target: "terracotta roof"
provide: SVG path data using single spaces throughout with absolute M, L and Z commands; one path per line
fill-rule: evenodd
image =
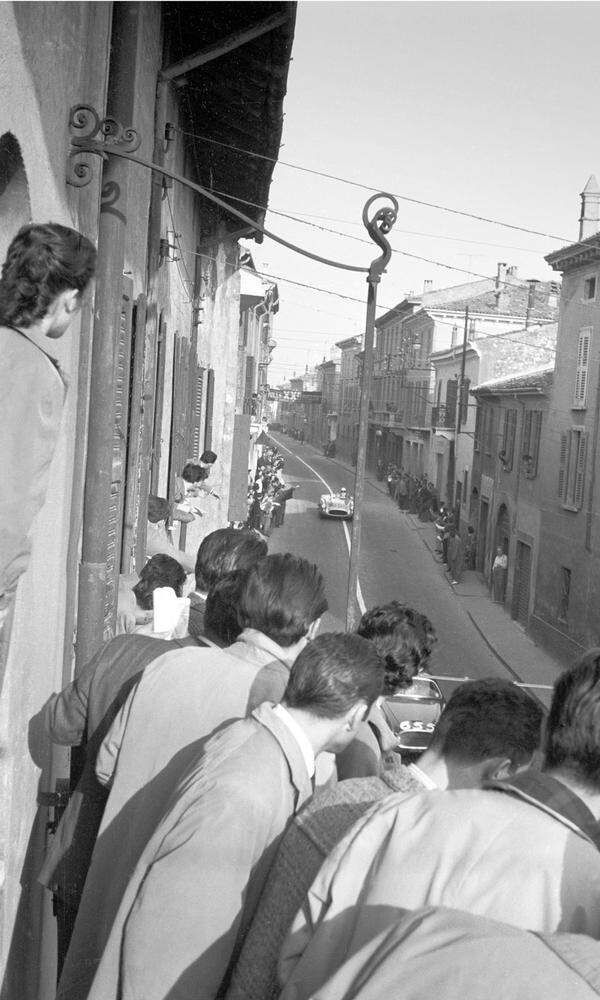
M 546 368 L 519 373 L 509 377 L 490 380 L 480 384 L 472 389 L 471 393 L 475 395 L 480 394 L 484 395 L 506 394 L 531 392 L 545 394 L 552 388 L 554 372 L 554 367 L 546 367 Z
M 177 80 L 181 86 L 179 102 L 191 134 L 219 141 L 222 146 L 191 136 L 186 137 L 189 162 L 187 172 L 200 184 L 266 207 L 275 162 L 279 154 L 283 122 L 283 108 L 295 23 L 296 3 L 280 2 L 226 3 L 194 3 L 166 2 L 164 6 L 166 40 L 164 66 L 168 67 L 278 14 L 285 16 L 284 23 L 189 71 Z M 260 224 L 264 221 L 265 210 L 232 201 L 233 205 Z M 233 150 L 231 145 L 268 158 L 261 159 Z M 239 230 L 244 224 L 230 216 L 231 229 Z

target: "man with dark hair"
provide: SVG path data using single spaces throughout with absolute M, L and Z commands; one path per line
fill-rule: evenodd
M 227 1000 L 271 1000 L 279 995 L 276 972 L 279 954 L 287 932 L 322 864 L 355 823 L 376 803 L 393 793 L 414 794 L 427 789 L 478 788 L 489 778 L 508 777 L 530 761 L 540 742 L 542 713 L 538 705 L 512 682 L 490 679 L 465 683 L 451 697 L 438 723 L 439 735 L 419 760 L 418 764 L 390 766 L 377 777 L 362 777 L 342 781 L 333 787 L 319 790 L 287 830 L 268 878 L 233 976 Z
M 111 786 L 63 975 L 74 997 L 87 996 L 80 984 L 90 984 L 94 963 L 103 951 L 107 934 L 129 877 L 174 787 L 172 763 L 182 749 L 205 738 L 228 722 L 243 717 L 264 701 L 279 702 L 286 687 L 292 663 L 316 632 L 320 615 L 327 609 L 323 578 L 313 563 L 288 555 L 267 556 L 252 567 L 245 582 L 239 605 L 244 608 L 244 631 L 229 649 L 182 649 L 157 658 L 145 670 L 118 713 L 96 757 L 96 773 L 103 783 Z M 280 608 L 280 619 L 273 614 L 273 607 Z
M 200 457 L 199 462 L 201 466 L 206 467 L 210 467 L 215 464 L 218 456 L 214 451 L 209 450 L 205 450 Z
M 116 628 L 116 634 L 140 632 L 144 634 L 151 634 L 153 630 L 153 591 L 160 587 L 169 587 L 173 589 L 177 597 L 181 597 L 186 578 L 186 573 L 180 562 L 167 554 L 160 553 L 151 557 L 142 569 L 135 583 L 131 587 L 131 579 L 125 575 L 120 576 Z
M 285 987 L 280 1000 L 310 998 L 350 954 L 354 941 L 366 943 L 381 930 L 373 918 L 374 907 L 412 909 L 427 906 L 448 906 L 539 933 L 570 932 L 600 938 L 600 701 L 600 649 L 595 649 L 556 682 L 546 730 L 543 768 L 485 781 L 482 790 L 430 791 L 409 797 L 394 795 L 372 809 L 322 865 L 283 948 L 280 972 Z M 442 732 L 439 739 L 452 750 L 458 765 L 454 775 L 464 773 L 470 750 L 457 728 L 456 735 Z M 457 720 L 464 718 L 464 706 L 458 705 Z M 489 745 L 497 748 L 498 730 Z
M 281 705 L 262 704 L 249 718 L 236 722 L 212 738 L 200 752 L 194 745 L 181 758 L 181 772 L 173 793 L 144 849 L 122 899 L 89 994 L 89 1000 L 116 1000 L 127 995 L 157 1000 L 176 994 L 179 1000 L 207 1000 L 223 994 L 228 969 L 243 940 L 277 844 L 292 814 L 311 794 L 316 755 L 325 750 L 335 752 L 351 740 L 359 722 L 382 689 L 383 666 L 373 646 L 356 635 L 325 634 L 304 647 L 293 664 Z
M 425 668 L 433 646 L 437 640 L 435 630 L 426 616 L 398 601 L 391 601 L 386 604 L 374 607 L 363 614 L 357 630 L 358 634 L 373 641 L 386 666 L 384 693 L 389 696 L 409 687 L 414 677 Z M 337 759 L 337 769 L 339 779 L 380 775 L 385 754 L 395 746 L 396 739 L 378 702 L 372 707 L 368 719 L 360 727 L 355 740 Z
M 218 582 L 233 572 L 244 572 L 262 560 L 267 554 L 267 543 L 254 532 L 229 528 L 221 528 L 211 533 L 204 538 L 199 547 L 195 564 L 195 574 L 196 590 L 190 594 L 190 608 L 189 629 L 191 636 L 202 635 L 204 631 L 204 617 L 208 592 L 215 587 Z
M 58 745 L 85 746 L 85 756 L 79 781 L 50 845 L 39 880 L 56 894 L 59 923 L 59 966 L 64 958 L 80 901 L 96 837 L 104 812 L 109 791 L 96 780 L 95 769 L 98 752 L 119 711 L 148 664 L 170 651 L 189 646 L 212 646 L 197 628 L 191 638 L 166 640 L 139 635 L 118 636 L 104 645 L 71 683 L 59 693 L 52 695 L 42 711 L 45 732 Z M 223 528 L 207 536 L 200 547 L 197 563 L 202 575 L 201 582 L 212 587 L 222 577 L 238 569 L 244 570 L 266 555 L 266 544 L 253 533 Z M 158 497 L 149 497 L 149 516 L 160 518 L 169 508 L 169 501 Z M 170 557 L 158 554 L 154 559 Z
M 166 554 L 180 562 L 186 573 L 192 573 L 194 569 L 194 558 L 186 552 L 176 547 L 170 537 L 168 525 L 171 521 L 189 522 L 194 520 L 194 515 L 182 509 L 178 508 L 175 502 L 151 494 L 148 499 L 146 539 L 146 553 L 148 557 L 160 554 Z
M 95 273 L 96 251 L 90 241 L 73 229 L 51 223 L 43 225 L 34 224 L 22 227 L 9 246 L 0 279 L 0 470 L 0 630 L 12 603 L 19 579 L 28 566 L 31 545 L 29 535 L 34 518 L 44 504 L 51 462 L 57 441 L 66 392 L 66 383 L 51 347 L 51 342 L 62 337 L 81 306 L 83 294 Z

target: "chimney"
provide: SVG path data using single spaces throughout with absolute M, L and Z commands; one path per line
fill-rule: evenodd
M 579 235 L 579 242 L 597 233 L 600 227 L 600 188 L 594 174 L 588 180 L 581 195 L 581 209 Z
M 514 265 L 509 267 L 506 272 L 507 276 L 517 281 L 518 279 L 518 267 Z
M 423 294 L 425 294 L 430 291 L 431 291 L 433 283 L 433 280 L 424 280 L 423 285 Z
M 497 273 L 495 283 L 495 291 L 496 307 L 500 312 L 504 307 L 506 299 L 506 281 L 508 268 L 506 263 L 500 262 L 497 265 Z

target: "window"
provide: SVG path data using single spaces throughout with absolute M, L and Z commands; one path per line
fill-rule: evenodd
M 587 447 L 587 439 L 588 435 L 584 428 L 573 428 L 561 435 L 560 457 L 558 487 L 558 495 L 563 507 L 570 510 L 580 510 L 583 504 Z
M 485 454 L 491 456 L 493 452 L 495 433 L 495 411 L 493 407 L 486 408 L 486 415 Z
M 559 591 L 558 610 L 557 615 L 558 619 L 563 622 L 567 622 L 569 606 L 571 581 L 571 570 L 566 567 L 560 567 Z
M 596 293 L 596 278 L 595 276 L 589 277 L 584 280 L 583 299 L 589 301 L 595 299 Z
M 448 381 L 446 389 L 446 409 L 447 421 L 449 421 L 451 426 L 453 426 L 456 418 L 456 410 L 458 386 L 458 380 L 455 378 Z
M 578 343 L 577 358 L 573 408 L 580 409 L 586 408 L 588 373 L 590 346 L 592 331 L 591 326 L 580 329 Z
M 481 449 L 481 445 L 483 430 L 483 410 L 480 404 L 478 402 L 476 412 L 476 417 L 474 439 L 474 451 L 479 452 Z
M 537 474 L 541 436 L 542 418 L 542 411 L 536 410 L 528 410 L 524 415 L 523 448 L 522 459 L 525 475 L 529 478 L 534 478 Z
M 506 409 L 504 415 L 504 422 L 502 444 L 502 448 L 499 456 L 505 471 L 510 471 L 513 465 L 516 433 L 517 415 L 517 409 Z

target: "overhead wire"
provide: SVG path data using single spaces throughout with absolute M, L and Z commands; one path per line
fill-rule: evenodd
M 373 193 L 381 192 L 386 190 L 386 186 L 375 187 L 333 174 L 289 162 L 277 157 L 273 157 L 247 150 L 230 143 L 226 143 L 204 135 L 179 129 L 181 134 L 255 158 L 302 172 L 317 176 Z M 569 243 L 568 238 L 505 222 L 454 208 L 396 193 L 391 192 L 397 199 L 433 209 L 473 219 L 482 222 L 563 242 Z

